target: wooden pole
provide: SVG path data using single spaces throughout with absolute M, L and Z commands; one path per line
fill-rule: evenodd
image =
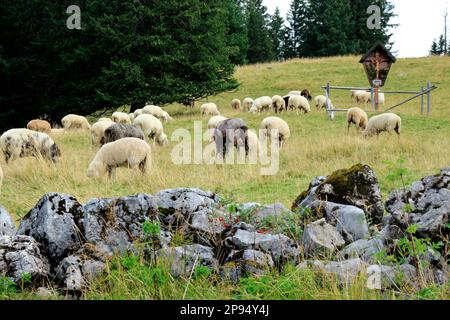
M 424 87 L 421 87 L 421 93 L 422 93 L 420 101 L 420 110 L 422 116 L 424 112 L 424 97 L 423 93 L 424 91 Z
M 427 85 L 427 91 L 428 89 L 427 98 L 427 115 L 430 115 L 431 111 L 431 92 L 430 87 L 431 89 L 431 84 L 428 80 Z

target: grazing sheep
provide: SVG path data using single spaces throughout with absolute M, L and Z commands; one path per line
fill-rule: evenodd
M 151 105 L 146 105 L 142 110 L 144 114 L 149 114 L 154 116 L 161 120 L 163 120 L 166 122 L 171 121 L 173 120 L 171 116 L 159 106 Z
M 251 98 L 248 97 L 244 99 L 242 104 L 243 108 L 243 111 L 250 111 L 251 106 L 252 107 L 254 100 Z
M 254 105 L 250 108 L 249 112 L 250 114 L 254 114 L 258 113 L 258 108 Z
M 381 132 L 385 132 L 392 133 L 394 130 L 400 138 L 401 130 L 401 118 L 397 115 L 393 113 L 385 113 L 380 115 L 374 116 L 369 119 L 367 127 L 364 133 L 364 137 L 370 137 L 376 134 L 378 136 Z
M 98 121 L 92 125 L 90 130 L 91 134 L 91 141 L 93 146 L 98 146 L 102 145 L 102 141 L 104 137 L 105 130 L 115 123 L 111 120 L 105 120 L 101 121 Z
M 129 137 L 134 137 L 143 140 L 145 140 L 143 131 L 139 127 L 135 125 L 123 124 L 113 124 L 105 130 L 103 139 L 101 141 L 102 145 L 124 138 Z
M 89 123 L 85 117 L 77 115 L 71 114 L 69 114 L 62 118 L 61 122 L 64 128 L 64 129 L 69 130 L 80 129 L 87 130 L 91 129 Z
M 51 129 L 51 126 L 49 122 L 44 120 L 36 119 L 28 122 L 27 126 L 27 130 L 28 129 L 39 132 L 48 133 L 46 134 L 50 133 Z
M 272 106 L 272 98 L 268 96 L 262 96 L 264 97 L 260 97 L 255 100 L 254 101 L 251 109 L 249 110 L 254 114 L 256 109 L 258 111 L 256 112 L 270 111 L 270 110 Z
M 355 125 L 358 132 L 361 130 L 365 130 L 367 126 L 368 122 L 368 117 L 365 111 L 359 108 L 355 107 L 354 108 L 350 108 L 347 112 L 347 116 L 348 132 L 350 129 L 351 124 Z
M 247 134 L 248 128 L 244 120 L 237 118 L 233 118 L 231 119 L 227 119 L 219 123 L 214 132 L 214 139 L 216 146 L 216 151 L 218 156 L 220 155 L 224 158 L 229 152 L 232 146 L 236 147 L 237 150 L 244 146 L 246 157 L 249 151 L 248 138 Z
M 4 177 L 1 165 L 0 166 L 0 193 L 1 195 L 1 190 L 3 181 L 3 177 Z
M 326 96 L 322 95 L 319 95 L 315 97 L 315 103 L 317 110 L 325 109 L 327 108 L 326 104 L 326 100 L 327 100 Z M 329 101 L 329 105 L 332 110 L 334 108 L 332 102 L 330 98 Z
M 366 91 L 362 90 L 351 90 L 351 98 L 358 104 L 366 104 L 368 100 L 367 99 Z M 370 98 L 370 95 L 369 96 Z
M 274 109 L 275 113 L 282 112 L 286 110 L 286 105 L 284 100 L 281 96 L 277 95 L 276 95 L 272 97 L 272 108 Z
M 127 137 L 104 145 L 101 147 L 90 164 L 86 175 L 91 178 L 100 176 L 106 171 L 108 174 L 109 178 L 113 178 L 115 174 L 115 168 L 120 167 L 127 167 L 133 169 L 138 169 L 144 174 L 150 171 L 151 163 L 151 148 L 145 141 L 137 138 Z
M 260 129 L 265 131 L 265 136 L 271 138 L 273 137 L 278 139 L 280 148 L 281 149 L 287 140 L 290 136 L 290 129 L 287 123 L 283 119 L 276 117 L 267 117 L 261 122 Z M 278 133 L 274 132 L 273 130 L 278 130 Z M 276 134 L 278 136 L 273 136 Z
M 168 140 L 166 135 L 163 131 L 163 126 L 160 120 L 154 116 L 149 114 L 142 114 L 135 119 L 133 124 L 139 127 L 143 131 L 144 135 L 155 142 L 160 146 L 164 146 L 168 144 Z
M 238 99 L 233 99 L 231 103 L 231 105 L 232 109 L 237 110 L 241 110 L 241 101 Z
M 293 95 L 291 96 L 290 96 L 288 104 L 288 109 L 293 110 L 303 110 L 305 114 L 306 113 L 309 113 L 311 110 L 308 100 L 304 97 L 299 95 Z
M 211 115 L 213 116 L 220 115 L 220 113 L 215 103 L 206 103 L 201 106 L 200 109 L 202 115 Z
M 36 157 L 40 156 L 43 158 L 56 162 L 56 158 L 60 156 L 61 154 L 60 150 L 53 140 L 47 134 L 26 129 L 11 129 L 2 134 L 0 138 L 0 147 L 2 150 L 7 163 L 11 160 L 24 157 Z
M 123 124 L 131 124 L 132 122 L 128 114 L 123 112 L 114 112 L 112 115 L 112 121 L 116 123 Z

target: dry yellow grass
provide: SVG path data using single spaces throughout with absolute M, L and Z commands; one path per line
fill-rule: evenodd
M 172 142 L 164 148 L 154 147 L 152 171 L 148 177 L 142 177 L 140 173 L 125 169 L 118 169 L 116 181 L 110 182 L 106 178 L 93 180 L 86 177 L 86 168 L 96 152 L 91 146 L 89 133 L 78 132 L 56 136 L 55 140 L 61 148 L 63 156 L 58 164 L 54 165 L 34 159 L 21 159 L 9 165 L 1 162 L 5 176 L 0 201 L 17 219 L 27 213 L 45 192 L 61 192 L 73 195 L 83 202 L 91 198 L 129 195 L 139 193 L 153 193 L 162 189 L 186 186 L 216 191 L 240 201 L 255 201 L 263 203 L 283 202 L 288 207 L 298 194 L 307 187 L 312 177 L 328 174 L 335 170 L 361 162 L 370 165 L 377 172 L 384 194 L 401 185 L 399 181 L 387 181 L 386 176 L 391 168 L 385 161 L 396 162 L 401 158 L 405 159 L 405 165 L 410 171 L 406 178 L 408 183 L 422 176 L 435 173 L 441 168 L 450 165 L 450 102 L 447 94 L 449 85 L 450 58 L 431 57 L 420 59 L 399 59 L 393 68 L 386 89 L 415 89 L 429 79 L 441 88 L 433 93 L 433 112 L 429 117 L 421 116 L 418 111 L 419 101 L 414 101 L 395 110 L 403 118 L 403 130 L 401 138 L 386 135 L 368 140 L 358 137 L 353 129 L 347 136 L 345 114 L 338 114 L 335 121 L 328 121 L 325 112 L 314 111 L 308 115 L 285 114 L 281 115 L 290 125 L 292 135 L 281 154 L 279 173 L 273 176 L 260 176 L 259 165 L 176 165 L 172 163 L 170 153 L 177 142 Z M 239 116 L 246 120 L 250 128 L 257 129 L 261 120 L 268 114 L 254 115 L 240 113 L 231 109 L 230 103 L 233 98 L 257 97 L 263 95 L 285 94 L 291 90 L 310 88 L 314 95 L 323 93 L 319 87 L 329 81 L 335 85 L 366 86 L 367 81 L 356 57 L 340 57 L 334 58 L 295 60 L 285 62 L 241 67 L 236 70 L 236 77 L 242 85 L 238 90 L 207 99 L 217 103 L 224 116 Z M 203 120 L 203 130 L 206 130 L 207 117 L 202 118 L 198 109 L 187 109 L 178 105 L 171 105 L 166 108 L 176 121 L 164 125 L 169 138 L 176 129 L 183 128 L 193 131 L 193 120 Z M 346 108 L 353 105 L 347 92 L 332 93 L 335 106 Z M 388 106 L 401 98 L 388 95 Z

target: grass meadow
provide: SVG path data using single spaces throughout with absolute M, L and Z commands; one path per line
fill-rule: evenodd
M 440 88 L 432 92 L 432 113 L 428 116 L 420 114 L 418 98 L 394 110 L 403 119 L 401 136 L 383 134 L 379 138 L 365 139 L 357 135 L 353 127 L 348 135 L 344 113 L 338 113 L 334 121 L 328 120 L 325 111 L 317 111 L 313 105 L 311 114 L 284 113 L 280 116 L 290 125 L 291 136 L 281 153 L 279 172 L 272 176 L 261 176 L 259 165 L 174 165 L 171 160 L 171 151 L 178 142 L 170 140 L 172 133 L 182 127 L 193 132 L 193 122 L 200 120 L 205 131 L 208 118 L 201 116 L 198 107 L 203 101 L 197 103 L 193 110 L 179 105 L 165 106 L 175 121 L 163 125 L 170 141 L 167 147 L 153 147 L 152 169 L 148 177 L 126 169 L 119 169 L 115 182 L 106 178 L 90 179 L 86 176 L 87 168 L 96 151 L 90 144 L 89 132 L 66 133 L 54 137 L 62 152 L 62 158 L 55 166 L 29 157 L 7 165 L 1 160 L 5 176 L 0 197 L 0 203 L 19 221 L 36 203 L 42 195 L 48 192 L 59 192 L 73 195 L 82 203 L 92 198 L 132 195 L 138 193 L 154 193 L 162 189 L 180 187 L 193 187 L 214 191 L 240 202 L 254 201 L 263 204 L 279 202 L 289 207 L 300 192 L 304 191 L 313 177 L 329 174 L 335 170 L 361 163 L 370 165 L 376 172 L 384 195 L 401 186 L 401 181 L 390 178 L 390 174 L 399 164 L 406 168 L 405 182 L 409 183 L 427 175 L 432 175 L 450 164 L 450 57 L 428 57 L 427 58 L 399 59 L 392 67 L 385 90 L 417 90 L 429 80 Z M 85 293 L 85 299 L 183 299 L 229 299 L 233 298 L 260 299 L 369 299 L 393 298 L 393 295 L 367 291 L 361 283 L 343 289 L 330 282 L 314 279 L 311 274 L 288 268 L 282 275 L 251 278 L 238 285 L 222 284 L 211 285 L 200 278 L 189 284 L 187 280 L 175 280 L 165 273 L 166 282 L 157 288 L 152 285 L 142 285 L 146 281 L 138 277 L 148 274 L 137 267 L 136 273 L 122 272 L 117 267 Z M 314 95 L 325 94 L 321 86 L 328 82 L 332 85 L 367 87 L 367 79 L 357 56 L 316 59 L 296 59 L 281 63 L 274 63 L 237 67 L 235 75 L 241 86 L 236 90 L 211 97 L 204 101 L 216 102 L 225 117 L 242 117 L 251 129 L 258 129 L 260 123 L 268 114 L 253 115 L 232 110 L 229 104 L 233 98 L 285 95 L 288 91 L 308 88 Z M 348 108 L 354 106 L 348 91 L 332 91 L 331 97 L 335 108 Z M 386 94 L 386 109 L 409 96 Z M 434 298 L 449 297 L 448 288 L 442 292 L 438 290 Z M 109 285 L 102 285 L 102 281 L 107 281 Z

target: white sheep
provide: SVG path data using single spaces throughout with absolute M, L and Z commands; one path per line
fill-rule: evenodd
M 289 97 L 288 104 L 288 109 L 293 110 L 303 110 L 305 114 L 306 113 L 309 113 L 311 110 L 308 100 L 304 97 L 299 95 L 292 95 Z
M 115 174 L 115 168 L 120 167 L 127 167 L 133 169 L 139 169 L 144 174 L 150 172 L 151 162 L 151 149 L 147 142 L 137 138 L 127 137 L 104 145 L 100 148 L 91 162 L 87 171 L 87 176 L 91 178 L 101 176 L 106 171 L 108 174 L 109 178 L 114 178 Z
M 64 129 L 68 130 L 79 129 L 88 130 L 90 129 L 90 125 L 88 121 L 85 117 L 73 114 L 69 114 L 62 118 L 61 122 L 64 128 Z
M 277 138 L 279 142 L 280 150 L 290 136 L 290 130 L 289 126 L 283 119 L 276 117 L 267 117 L 261 122 L 260 129 L 264 131 L 265 137 L 269 137 L 269 139 L 273 138 Z
M 220 113 L 215 103 L 206 103 L 201 106 L 200 109 L 202 115 L 211 115 L 213 116 L 220 115 Z
M 231 105 L 232 109 L 237 110 L 241 110 L 241 101 L 238 99 L 233 99 L 231 103 Z
M 110 118 L 104 117 L 100 118 L 96 121 L 99 122 L 104 121 L 108 121 L 112 122 L 114 121 Z
M 262 96 L 264 97 L 260 97 L 253 101 L 252 108 L 250 109 L 251 113 L 255 113 L 255 110 L 257 110 L 257 112 L 270 111 L 270 109 L 272 105 L 272 98 L 268 96 Z
M 2 134 L 0 138 L 0 147 L 3 152 L 5 159 L 7 163 L 11 160 L 24 157 L 40 157 L 56 162 L 56 158 L 60 156 L 61 154 L 60 150 L 53 140 L 47 134 L 26 129 L 11 129 Z
M 355 108 L 350 108 L 347 112 L 347 117 L 348 131 L 350 130 L 350 126 L 353 124 L 355 125 L 358 132 L 361 130 L 363 131 L 366 129 L 368 122 L 368 117 L 365 111 L 357 107 L 353 107 Z
M 4 175 L 2 169 L 1 164 L 0 166 L 0 193 L 1 195 L 1 191 L 3 180 Z
M 357 104 L 366 104 L 370 98 L 370 92 L 368 96 L 367 97 L 367 92 L 364 90 L 351 90 L 351 98 L 354 99 Z
M 113 120 L 107 119 L 109 120 L 98 121 L 92 125 L 90 130 L 91 134 L 91 141 L 93 146 L 99 146 L 101 145 L 101 141 L 104 136 L 105 130 L 116 122 L 111 121 Z
M 131 123 L 134 121 L 135 117 L 134 113 L 129 113 L 128 115 L 131 121 Z
M 250 111 L 251 106 L 252 107 L 254 100 L 251 98 L 248 97 L 244 99 L 242 104 L 243 110 L 244 111 Z
M 113 122 L 123 124 L 131 124 L 132 122 L 128 114 L 123 112 L 115 112 L 112 114 L 112 118 L 111 118 Z
M 378 136 L 381 132 L 385 132 L 392 133 L 394 130 L 400 138 L 401 130 L 401 118 L 397 115 L 393 113 L 386 113 L 374 116 L 369 119 L 367 127 L 364 133 L 364 137 L 370 137 L 376 134 Z
M 326 96 L 322 95 L 319 95 L 315 97 L 315 103 L 317 110 L 326 109 L 326 100 L 327 100 Z M 332 103 L 330 98 L 329 100 L 329 104 L 330 108 L 334 108 Z
M 285 111 L 286 109 L 286 105 L 284 100 L 283 97 L 279 96 L 280 95 L 276 95 L 272 97 L 272 108 L 276 113 Z
M 142 113 L 147 114 L 153 115 L 154 116 L 161 120 L 163 120 L 166 122 L 171 121 L 173 120 L 171 116 L 159 106 L 151 105 L 147 105 L 142 109 Z
M 141 129 L 147 137 L 155 142 L 160 146 L 164 146 L 168 144 L 168 140 L 167 136 L 163 131 L 163 126 L 160 120 L 154 116 L 149 114 L 142 114 L 134 120 L 133 124 L 141 128 Z

